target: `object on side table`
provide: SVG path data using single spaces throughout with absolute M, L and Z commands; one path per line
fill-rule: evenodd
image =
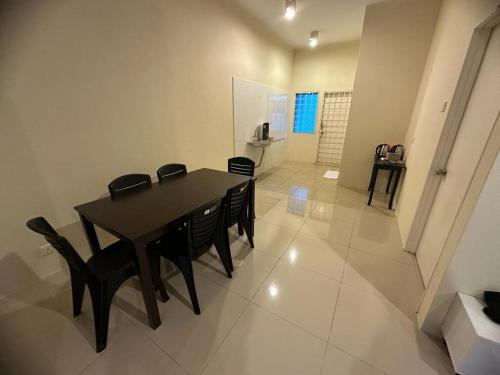
M 484 297 L 487 307 L 484 308 L 483 311 L 494 323 L 500 324 L 500 292 L 488 291 L 484 291 Z
M 387 144 L 379 144 L 376 148 L 375 155 L 376 153 L 377 157 L 382 158 L 380 157 L 385 157 L 387 152 L 389 151 L 389 145 Z

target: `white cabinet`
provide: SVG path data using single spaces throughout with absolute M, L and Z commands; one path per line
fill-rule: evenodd
M 442 329 L 454 367 L 457 374 L 466 375 L 500 375 L 500 325 L 493 322 L 484 314 L 482 310 L 485 305 L 483 301 L 472 296 L 458 293 L 455 298 L 452 305 L 449 310 L 443 323 Z

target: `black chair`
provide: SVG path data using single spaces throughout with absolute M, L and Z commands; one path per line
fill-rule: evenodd
M 150 187 L 152 184 L 150 176 L 146 174 L 128 174 L 116 178 L 110 183 L 109 183 L 108 187 L 111 197 L 113 198 L 124 195 L 134 190 Z
M 128 174 L 115 178 L 108 186 L 108 188 L 112 199 L 121 197 L 151 186 L 152 182 L 150 176 L 146 174 Z M 162 302 L 166 302 L 168 300 L 168 296 L 165 291 L 161 287 L 162 285 L 159 271 L 157 272 L 152 272 L 154 287 L 155 285 L 155 291 L 160 291 L 160 298 Z M 159 246 L 161 240 L 158 240 L 153 243 L 147 245 L 147 250 L 149 254 L 154 246 Z
M 255 162 L 249 158 L 243 157 L 236 157 L 228 159 L 228 172 L 233 173 L 254 177 L 255 167 Z
M 73 316 L 78 316 L 81 311 L 85 287 L 89 288 L 93 308 L 96 340 L 96 351 L 100 352 L 106 348 L 110 307 L 114 295 L 118 288 L 129 278 L 138 274 L 138 267 L 136 266 L 134 249 L 126 243 L 121 241 L 116 242 L 94 255 L 85 263 L 65 237 L 59 235 L 43 217 L 37 217 L 29 220 L 26 224 L 29 229 L 42 235 L 57 251 L 66 261 L 69 268 L 71 281 L 73 306 Z
M 188 173 L 187 172 L 186 166 L 183 164 L 166 164 L 159 168 L 157 172 L 158 179 L 160 182 L 166 179 L 176 176 L 184 174 Z
M 160 269 L 160 255 L 172 261 L 179 269 L 183 275 L 189 292 L 194 312 L 200 315 L 200 309 L 193 276 L 192 261 L 200 256 L 204 253 L 214 244 L 226 271 L 228 277 L 231 278 L 232 263 L 230 254 L 225 211 L 225 198 L 220 198 L 199 208 L 190 215 L 185 222 L 178 227 L 167 239 L 161 241 L 160 246 L 154 248 L 150 253 L 150 261 L 152 264 L 152 272 L 157 274 L 153 278 L 160 281 L 158 287 L 161 294 L 166 293 L 164 286 L 158 274 Z
M 254 248 L 253 237 L 250 233 L 250 220 L 248 206 L 251 192 L 250 183 L 248 182 L 239 185 L 228 191 L 227 198 L 227 220 L 228 228 L 238 224 L 238 232 L 240 236 L 243 235 L 244 230 L 245 231 L 251 247 Z

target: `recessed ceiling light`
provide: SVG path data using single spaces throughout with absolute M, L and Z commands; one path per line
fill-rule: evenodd
M 285 0 L 285 18 L 289 20 L 291 20 L 295 17 L 296 11 L 296 0 Z
M 319 32 L 317 31 L 312 31 L 310 35 L 309 42 L 309 46 L 312 48 L 316 47 L 318 43 Z

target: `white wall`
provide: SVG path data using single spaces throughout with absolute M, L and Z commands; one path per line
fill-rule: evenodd
M 293 116 L 290 116 L 290 132 L 288 140 L 288 159 L 313 163 L 316 162 L 318 138 L 319 134 L 318 129 L 322 111 L 323 93 L 327 91 L 338 90 L 352 90 L 356 69 L 359 46 L 359 41 L 353 41 L 342 43 L 337 43 L 324 46 L 319 45 L 316 49 L 307 48 L 295 50 L 293 56 L 292 94 L 299 92 L 320 92 L 315 134 L 293 134 Z M 294 107 L 294 95 L 292 95 L 292 111 Z
M 107 183 L 118 175 L 133 172 L 153 173 L 165 162 L 183 162 L 191 169 L 206 167 L 226 169 L 226 159 L 233 155 L 232 76 L 238 76 L 286 89 L 290 87 L 292 51 L 249 18 L 229 0 L 154 0 L 146 1 L 124 0 L 82 0 L 68 1 L 46 0 L 3 0 L 0 5 L 0 166 L 3 176 L 0 190 L 0 297 L 36 281 L 62 266 L 57 254 L 41 257 L 38 247 L 44 242 L 24 228 L 25 220 L 36 215 L 44 215 L 57 227 L 62 227 L 82 251 L 85 245 L 73 206 L 105 194 Z
M 493 12 L 499 0 L 443 0 L 443 2 L 419 91 L 405 143 L 407 147 L 407 171 L 398 202 L 397 217 L 404 247 L 405 247 L 423 189 L 425 181 L 447 113 L 441 111 L 444 101 L 450 102 L 453 95 L 470 40 L 474 28 Z
M 369 181 L 375 147 L 381 143 L 395 144 L 404 142 L 433 33 L 440 5 L 440 0 L 396 0 L 369 5 L 366 10 L 360 46 L 358 62 L 344 149 L 339 183 L 350 188 L 366 190 Z
M 441 324 L 457 291 L 481 298 L 484 290 L 493 290 L 500 291 L 500 235 L 498 231 L 500 227 L 500 154 L 498 154 L 481 193 L 451 262 L 440 285 L 424 322 L 423 329 L 432 333 L 439 333 Z

